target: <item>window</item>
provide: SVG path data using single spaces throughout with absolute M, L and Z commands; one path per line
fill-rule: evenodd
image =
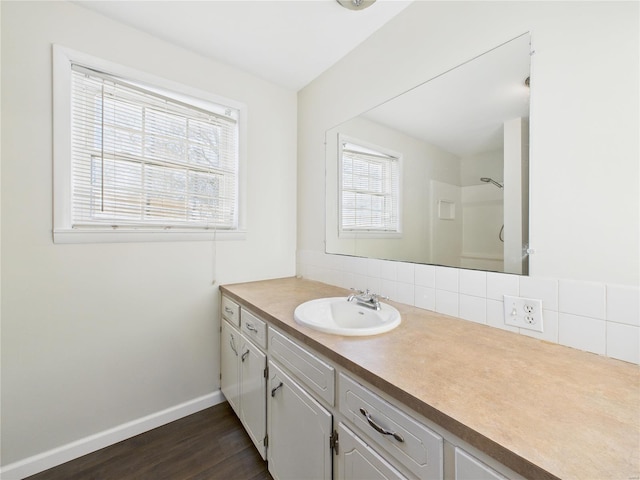
M 400 156 L 380 147 L 368 145 L 363 142 L 340 136 L 339 140 L 340 176 L 340 235 L 344 236 L 368 234 L 370 236 L 397 236 L 401 233 L 400 224 Z
M 215 231 L 240 231 L 239 195 L 240 137 L 242 106 L 196 97 L 136 78 L 122 67 L 96 64 L 104 62 L 79 57 L 62 48 L 54 51 L 55 81 L 54 91 L 55 139 L 62 146 L 54 149 L 54 172 L 61 177 L 54 180 L 56 202 L 54 239 L 69 242 L 69 234 L 82 233 L 91 238 L 95 232 L 123 232 L 134 238 L 147 239 L 150 234 L 181 233 L 176 239 L 184 239 L 190 235 Z

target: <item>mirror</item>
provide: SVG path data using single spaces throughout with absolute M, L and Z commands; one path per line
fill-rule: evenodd
M 442 74 L 326 132 L 326 253 L 520 274 L 527 274 L 528 205 L 530 38 L 528 32 Z

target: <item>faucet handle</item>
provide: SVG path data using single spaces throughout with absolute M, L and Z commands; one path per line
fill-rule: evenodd
M 374 293 L 371 293 L 371 298 L 375 300 L 389 300 L 389 297 L 387 296 Z
M 359 289 L 351 287 L 350 290 L 356 293 L 357 294 L 364 294 L 365 292 Z M 368 290 L 367 291 L 368 293 Z

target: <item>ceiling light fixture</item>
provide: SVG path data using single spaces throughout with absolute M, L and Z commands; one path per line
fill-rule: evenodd
M 348 9 L 353 10 L 362 10 L 372 5 L 376 0 L 336 0 L 340 5 Z

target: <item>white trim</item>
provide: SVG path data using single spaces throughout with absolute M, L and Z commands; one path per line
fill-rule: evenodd
M 403 238 L 403 205 L 404 201 L 403 194 L 403 175 L 404 157 L 402 153 L 373 143 L 338 132 L 337 137 L 338 142 L 337 163 L 338 199 L 337 197 L 338 235 L 338 239 L 351 239 L 355 238 L 372 239 L 382 239 Z M 343 223 L 342 216 L 343 212 L 342 203 L 343 181 L 342 177 L 343 149 L 344 143 L 349 143 L 375 151 L 396 160 L 398 168 L 397 205 L 398 210 L 397 229 L 393 231 L 371 230 L 347 229 L 343 228 Z
M 225 399 L 220 390 L 214 392 L 166 409 L 89 436 L 50 450 L 7 465 L 0 469 L 0 477 L 4 480 L 18 480 L 35 474 L 132 437 L 192 414 L 223 402 Z
M 156 242 L 163 241 L 215 241 L 246 240 L 246 231 L 232 230 L 185 230 L 175 229 L 156 231 L 117 228 L 112 231 L 105 231 L 105 229 L 88 230 L 56 229 L 53 233 L 55 244 L 104 243 Z
M 373 239 L 377 238 L 384 239 L 399 239 L 403 237 L 402 232 L 398 232 L 369 230 L 357 230 L 343 230 L 339 232 L 339 238 L 350 239 Z
M 183 235 L 184 231 L 176 236 L 177 227 L 169 234 L 165 231 L 147 230 L 144 235 L 139 234 L 123 236 L 108 228 L 101 228 L 102 235 L 71 228 L 71 124 L 71 66 L 74 62 L 102 71 L 106 71 L 135 83 L 143 83 L 170 91 L 183 101 L 188 101 L 201 108 L 208 102 L 225 105 L 239 111 L 238 166 L 238 225 L 235 236 L 217 233 L 217 238 L 229 240 L 244 239 L 246 235 L 247 183 L 247 149 L 248 107 L 244 103 L 163 78 L 55 44 L 52 47 L 53 83 L 53 232 L 54 243 L 96 243 L 150 241 L 175 241 L 205 239 L 209 232 L 200 230 L 204 235 Z M 69 237 L 78 237 L 71 241 Z

